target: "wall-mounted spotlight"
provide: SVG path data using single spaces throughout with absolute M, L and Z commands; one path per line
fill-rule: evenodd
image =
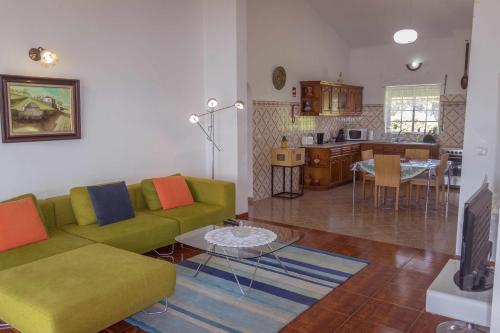
M 411 63 L 407 64 L 406 63 L 406 68 L 411 71 L 416 71 L 420 69 L 422 67 L 423 63 L 418 61 L 412 61 Z
M 59 56 L 54 52 L 40 47 L 36 48 L 31 48 L 29 51 L 29 56 L 31 60 L 40 62 L 41 65 L 45 67 L 50 67 L 54 66 L 58 63 L 59 59 Z

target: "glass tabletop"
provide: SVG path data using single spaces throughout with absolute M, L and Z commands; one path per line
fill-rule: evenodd
M 205 234 L 210 231 L 224 227 L 211 225 L 182 234 L 176 237 L 175 240 L 180 243 L 191 247 L 205 251 L 210 254 L 221 255 L 239 259 L 248 259 L 260 257 L 272 253 L 297 242 L 304 236 L 302 232 L 286 227 L 266 224 L 262 224 L 248 221 L 240 221 L 240 226 L 247 226 L 258 227 L 273 231 L 277 236 L 276 240 L 266 245 L 251 247 L 236 248 L 234 247 L 226 247 L 212 244 L 205 240 Z
M 401 166 L 401 179 L 405 180 L 413 178 L 429 170 L 431 171 L 436 169 L 440 164 L 440 160 L 432 159 L 428 159 L 426 160 L 401 160 L 400 164 Z M 353 170 L 357 171 L 361 171 L 375 176 L 375 163 L 373 158 L 369 160 L 356 162 L 353 166 Z M 447 164 L 450 165 L 450 163 Z

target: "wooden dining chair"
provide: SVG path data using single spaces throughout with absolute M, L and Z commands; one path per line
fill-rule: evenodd
M 395 188 L 395 210 L 399 211 L 399 203 L 400 189 L 403 184 L 408 184 L 408 181 L 401 182 L 401 176 L 400 155 L 377 155 L 374 156 L 375 164 L 375 176 L 374 199 L 374 207 L 378 207 L 378 198 L 380 190 L 382 190 L 382 203 L 385 204 L 386 190 L 388 188 Z M 409 197 L 409 193 L 407 191 L 407 201 Z M 409 191 L 409 185 L 406 190 Z
M 440 162 L 438 168 L 437 166 L 436 175 L 431 177 L 430 182 L 430 187 L 433 187 L 435 191 L 435 206 L 437 210 L 440 202 L 442 200 L 441 196 L 445 194 L 445 173 L 447 166 L 449 158 L 449 154 L 442 154 L 440 158 Z M 410 201 L 411 199 L 411 195 L 414 185 L 417 189 L 416 197 L 417 203 L 420 198 L 420 190 L 422 187 L 426 188 L 428 183 L 428 177 L 427 173 L 426 173 L 414 178 L 410 182 Z
M 375 180 L 374 176 L 367 173 L 363 172 L 362 177 L 362 183 L 363 199 L 367 198 L 366 197 L 366 193 L 365 188 L 366 182 L 370 182 L 372 187 L 372 193 L 373 191 L 374 184 Z M 361 151 L 361 160 L 366 161 L 374 158 L 373 151 L 374 150 L 367 150 Z
M 429 159 L 430 153 L 431 152 L 427 149 L 406 149 L 405 152 L 405 157 L 411 160 L 425 160 Z

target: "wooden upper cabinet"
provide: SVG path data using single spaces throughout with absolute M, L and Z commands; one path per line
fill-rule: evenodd
M 324 115 L 337 116 L 347 116 L 361 113 L 362 107 L 362 101 L 363 87 L 348 85 L 325 81 L 301 81 L 301 115 L 312 116 Z
M 328 86 L 323 86 L 321 87 L 322 95 L 322 113 L 327 113 L 332 112 L 332 87 Z

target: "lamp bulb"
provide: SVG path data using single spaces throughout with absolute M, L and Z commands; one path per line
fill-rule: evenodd
M 194 124 L 198 123 L 199 121 L 200 120 L 198 115 L 197 114 L 193 114 L 189 117 L 189 121 Z
M 238 109 L 239 110 L 243 110 L 245 107 L 245 105 L 243 101 L 239 100 L 235 102 L 234 107 Z
M 418 37 L 418 34 L 416 30 L 412 29 L 401 29 L 394 34 L 393 38 L 396 43 L 401 44 L 410 44 L 416 41 Z
M 40 54 L 40 61 L 42 65 L 46 65 L 49 66 L 57 64 L 59 59 L 58 55 L 54 52 L 47 50 L 43 50 Z
M 207 106 L 210 108 L 214 108 L 218 105 L 218 101 L 214 98 L 209 98 L 207 102 Z

